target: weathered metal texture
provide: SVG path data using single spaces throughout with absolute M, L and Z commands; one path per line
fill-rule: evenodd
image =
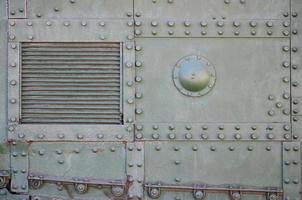
M 241 200 L 301 200 L 301 140 L 302 120 L 301 116 L 302 94 L 300 84 L 302 78 L 301 69 L 301 45 L 302 1 L 298 0 L 137 0 L 0 0 L 0 32 L 2 37 L 0 44 L 0 199 L 63 200 L 75 199 L 84 200 L 131 200 L 155 199 L 194 200 L 216 200 L 220 199 Z M 117 47 L 110 50 L 111 60 L 106 69 L 118 68 L 119 73 L 116 79 L 119 94 L 108 97 L 108 105 L 114 104 L 120 113 L 118 122 L 90 121 L 92 113 L 106 112 L 91 104 L 91 98 L 86 102 L 82 96 L 90 91 L 97 96 L 104 94 L 98 89 L 104 87 L 90 82 L 81 83 L 75 82 L 89 77 L 84 66 L 95 60 L 89 68 L 98 69 L 105 64 L 103 59 L 108 55 L 108 46 L 97 54 L 93 52 L 77 51 L 69 46 L 81 44 L 93 49 L 97 45 L 113 44 Z M 81 121 L 64 121 L 67 115 L 56 115 L 66 112 L 66 106 L 75 108 L 67 94 L 77 88 L 77 101 L 84 108 L 80 111 L 89 115 L 74 116 Z M 44 112 L 51 105 L 52 111 L 46 115 L 56 116 L 50 124 L 42 114 L 29 120 L 28 112 Z M 44 84 L 49 78 L 60 83 L 70 75 L 76 79 L 66 85 Z M 106 107 L 103 99 L 96 104 L 102 104 L 102 108 L 109 112 L 112 107 Z M 63 89 L 64 93 L 54 96 L 51 92 Z M 39 76 L 39 84 L 28 77 Z M 113 78 L 101 76 L 98 80 L 107 81 Z M 39 45 L 39 49 L 30 49 L 29 53 L 24 49 Z M 51 45 L 60 46 L 54 51 L 48 49 Z M 33 93 L 36 98 L 27 100 Z M 94 71 L 93 79 L 100 71 Z M 77 110 L 67 110 L 73 114 Z M 51 68 L 43 69 L 48 64 Z M 113 90 L 110 86 L 105 91 Z M 89 106 L 94 108 L 87 112 Z

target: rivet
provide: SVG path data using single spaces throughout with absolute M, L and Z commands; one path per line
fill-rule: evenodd
M 267 33 L 267 35 L 272 35 L 274 33 L 270 30 L 268 30 Z
M 205 21 L 201 21 L 200 24 L 202 27 L 205 27 L 209 24 Z
M 11 82 L 10 80 L 10 85 L 14 86 L 18 83 L 14 80 L 12 80 Z
M 87 22 L 86 21 L 82 21 L 81 24 L 81 26 L 87 26 Z
M 113 145 L 110 149 L 111 152 L 115 152 L 116 150 L 114 146 Z
M 186 135 L 185 133 L 185 138 L 188 139 L 192 139 L 192 134 L 191 133 L 187 133 Z
M 290 110 L 288 109 L 283 109 L 282 113 L 285 115 L 289 115 L 290 114 Z
M 258 33 L 254 30 L 252 30 L 251 33 L 252 35 L 256 35 Z
M 283 62 L 283 67 L 288 68 L 290 65 L 290 63 L 286 61 Z
M 143 14 L 141 12 L 137 12 L 135 13 L 136 17 L 139 17 Z
M 180 147 L 174 147 L 174 149 L 173 147 L 174 151 L 179 151 L 180 149 Z
M 55 7 L 53 8 L 55 12 L 58 12 L 59 10 L 59 8 L 57 7 Z
M 267 151 L 271 151 L 271 147 L 269 146 L 267 146 L 266 149 Z
M 204 125 L 202 127 L 203 130 L 208 130 L 208 126 Z
M 258 135 L 256 133 L 252 133 L 254 134 L 251 134 L 251 139 L 256 140 L 254 139 L 258 139 Z
M 273 22 L 269 21 L 267 21 L 266 24 L 267 27 L 272 27 L 273 26 Z
M 282 32 L 284 36 L 288 36 L 289 35 L 289 31 L 287 30 L 285 30 Z
M 176 138 L 176 134 L 172 133 L 170 133 L 169 135 L 168 133 L 168 138 L 171 139 L 175 139 Z
M 284 93 L 283 96 L 284 99 L 289 99 L 290 98 L 290 94 L 288 93 Z
M 10 26 L 15 26 L 16 24 L 16 22 L 15 21 L 11 21 L 9 22 Z
M 289 184 L 290 180 L 289 178 L 284 178 L 284 182 L 285 184 Z
M 275 114 L 274 110 L 269 110 L 268 113 L 269 116 L 274 116 Z
M 51 26 L 52 24 L 52 22 L 48 21 L 46 23 L 47 26 Z
M 120 140 L 121 139 L 123 139 L 123 135 L 122 134 L 118 134 L 117 133 L 116 138 Z
M 210 149 L 212 151 L 216 151 L 216 147 L 215 146 L 211 146 Z
M 295 151 L 299 151 L 299 147 L 298 146 L 294 146 L 293 149 Z
M 158 22 L 156 21 L 152 21 L 151 24 L 151 26 L 155 27 L 158 26 Z
M 234 21 L 233 24 L 235 27 L 239 27 L 240 26 L 240 22 L 238 21 Z
M 249 23 L 251 27 L 256 27 L 257 26 L 257 22 L 256 21 L 252 21 Z
M 175 182 L 181 182 L 181 179 L 179 178 L 175 178 Z
M 160 151 L 161 149 L 161 147 L 160 146 L 156 146 L 155 149 L 156 151 Z
M 284 139 L 289 140 L 290 138 L 290 134 L 285 134 L 283 135 Z
M 281 102 L 277 102 L 276 105 L 277 108 L 282 108 L 282 103 Z
M 103 21 L 102 21 L 98 23 L 98 25 L 103 27 L 107 24 Z
M 12 98 L 11 100 L 10 98 L 10 103 L 13 104 L 14 104 L 18 101 L 16 99 Z
M 215 24 L 219 27 L 223 27 L 224 26 L 224 22 L 220 21 L 219 21 Z
M 11 48 L 14 49 L 18 48 L 17 47 L 17 45 L 15 44 L 11 44 Z
M 299 183 L 299 179 L 295 178 L 293 181 L 294 184 L 298 184 Z
M 234 135 L 234 138 L 237 140 L 241 139 L 241 135 L 237 133 L 237 134 Z
M 129 104 L 133 104 L 134 103 L 134 99 L 132 98 L 128 98 L 127 103 Z
M 70 22 L 66 21 L 62 23 L 64 24 L 62 25 L 66 26 L 70 26 Z
M 235 149 L 235 147 L 231 146 L 229 148 L 230 151 L 234 151 Z
M 202 135 L 201 133 L 201 138 L 205 140 L 208 139 L 208 135 L 204 133 Z
M 252 146 L 248 146 L 248 151 L 253 151 L 254 147 Z
M 157 133 L 153 133 L 152 136 L 153 139 L 159 139 L 160 135 Z
M 85 137 L 81 134 L 77 134 L 77 139 L 83 139 Z
M 175 24 L 175 22 L 173 21 L 168 21 L 167 24 L 169 27 L 173 27 Z
M 185 27 L 190 27 L 191 26 L 191 22 L 187 21 L 185 21 L 184 24 Z
M 136 136 L 137 139 L 142 139 L 143 137 L 144 136 L 140 133 L 137 133 Z
M 60 164 L 64 164 L 64 160 L 63 159 L 59 159 L 58 162 Z
M 287 27 L 291 24 L 289 22 L 285 21 L 284 20 L 283 25 L 285 27 Z
M 180 163 L 180 161 L 178 160 L 176 160 L 174 161 L 175 165 L 179 165 Z
M 143 113 L 143 109 L 139 108 L 136 108 L 135 111 L 135 113 L 139 115 Z
M 198 147 L 197 146 L 193 146 L 192 149 L 193 151 L 197 151 L 198 149 Z

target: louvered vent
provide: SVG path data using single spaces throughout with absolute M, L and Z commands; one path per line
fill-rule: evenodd
M 34 124 L 47 124 L 51 123 L 60 124 L 122 124 L 121 113 L 121 69 L 120 65 L 121 61 L 121 52 L 120 43 L 22 43 L 22 81 L 21 93 L 22 97 L 21 108 L 21 123 Z

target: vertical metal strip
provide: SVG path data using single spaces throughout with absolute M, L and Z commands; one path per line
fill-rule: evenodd
M 11 191 L 13 192 L 20 193 L 24 193 L 28 192 L 28 171 L 29 167 L 28 152 L 28 144 L 26 143 L 19 143 L 13 142 L 11 146 L 11 167 L 12 171 L 11 178 Z
M 301 167 L 300 162 L 301 164 L 300 151 L 300 143 L 296 142 L 284 142 L 283 145 L 283 167 L 282 165 L 283 173 L 283 181 L 284 199 L 287 200 L 300 200 L 301 198 L 300 190 L 301 188 Z
M 128 197 L 131 199 L 142 199 L 143 197 L 143 192 L 144 172 L 144 143 L 142 142 L 135 142 L 133 143 L 128 143 L 127 146 L 127 173 L 130 183 L 130 187 L 128 193 Z

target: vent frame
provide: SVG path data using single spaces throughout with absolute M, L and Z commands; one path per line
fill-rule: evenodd
M 129 141 L 133 140 L 134 125 L 135 113 L 134 115 L 135 107 L 135 103 L 129 104 L 125 99 L 131 98 L 135 99 L 135 87 L 127 84 L 130 81 L 134 80 L 135 73 L 135 69 L 124 67 L 125 60 L 135 63 L 135 53 L 134 48 L 128 49 L 129 46 L 134 47 L 134 41 L 111 41 L 114 42 L 119 42 L 121 54 L 120 55 L 120 82 L 121 80 L 120 89 L 120 109 L 122 110 L 123 118 L 122 124 L 28 124 L 20 123 L 21 109 L 21 48 L 22 42 L 9 42 L 8 51 L 8 112 L 8 138 L 13 140 L 36 141 L 114 141 Z M 16 80 L 17 84 L 14 86 L 10 85 L 10 80 Z M 14 61 L 17 67 L 10 67 L 9 63 L 13 63 Z M 12 99 L 16 99 L 16 103 L 13 104 L 9 103 Z M 16 48 L 12 48 L 11 46 L 16 46 Z M 98 41 L 97 41 L 97 43 L 103 43 Z M 91 43 L 95 43 L 93 40 Z

